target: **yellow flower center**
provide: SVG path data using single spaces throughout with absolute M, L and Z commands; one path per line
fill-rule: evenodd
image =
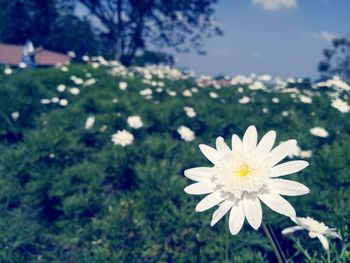
M 238 176 L 243 177 L 248 176 L 252 172 L 250 168 L 247 164 L 244 164 L 242 165 L 237 169 L 235 174 Z

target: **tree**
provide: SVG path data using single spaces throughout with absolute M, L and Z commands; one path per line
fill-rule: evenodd
M 138 52 L 147 49 L 152 49 L 152 45 L 158 48 L 165 47 L 169 47 L 179 51 L 188 51 L 191 47 L 203 54 L 203 38 L 223 33 L 215 23 L 213 17 L 214 10 L 213 6 L 218 0 L 76 0 L 90 10 L 90 16 L 97 18 L 101 24 L 101 36 L 105 39 L 106 47 L 113 53 L 115 58 L 119 60 L 126 65 L 130 65 Z
M 0 28 L 0 41 L 13 44 L 23 45 L 29 39 L 33 42 L 35 46 L 42 46 L 49 49 L 61 52 L 65 52 L 73 49 L 79 55 L 87 54 L 96 55 L 98 50 L 97 37 L 89 20 L 83 18 L 79 18 L 74 15 L 74 3 L 68 0 L 0 0 Z
M 318 69 L 321 74 L 323 78 L 328 78 L 334 75 L 338 75 L 341 79 L 345 81 L 350 82 L 350 39 L 346 38 L 338 38 L 333 40 L 331 49 L 325 49 L 323 53 L 325 57 L 319 64 Z

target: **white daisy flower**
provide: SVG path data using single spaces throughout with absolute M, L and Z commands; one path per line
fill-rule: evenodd
M 126 90 L 128 86 L 127 82 L 122 81 L 120 82 L 119 83 L 119 89 L 124 90 Z
M 76 87 L 72 87 L 74 88 L 70 88 L 69 91 L 70 93 L 74 95 L 78 95 L 80 93 L 80 89 Z
M 66 99 L 61 99 L 59 102 L 60 105 L 63 106 L 67 106 L 68 104 L 68 100 Z
M 63 84 L 59 84 L 57 87 L 57 90 L 60 92 L 64 92 L 66 88 L 67 87 Z
M 324 222 L 319 222 L 314 219 L 310 217 L 303 218 L 301 217 L 295 217 L 290 219 L 298 226 L 296 226 L 285 228 L 282 232 L 282 234 L 286 235 L 291 234 L 297 231 L 302 230 L 307 230 L 310 238 L 312 238 L 312 239 L 317 237 L 320 241 L 324 249 L 327 250 L 329 249 L 329 245 L 328 241 L 326 237 L 334 238 L 338 238 L 341 239 L 340 235 L 337 233 L 336 229 L 332 228 L 330 228 L 323 223 Z
M 136 129 L 138 129 L 142 127 L 143 125 L 143 123 L 140 117 L 141 116 L 131 116 L 127 118 L 127 122 L 130 127 Z
M 177 130 L 177 131 L 179 134 L 182 140 L 183 139 L 185 141 L 189 142 L 194 140 L 195 138 L 195 133 L 189 128 L 185 126 L 180 126 Z
M 202 212 L 219 204 L 219 208 L 213 213 L 211 224 L 213 227 L 230 209 L 229 224 L 230 232 L 234 235 L 238 234 L 243 225 L 245 218 L 254 229 L 258 229 L 262 221 L 262 210 L 260 200 L 274 211 L 287 216 L 292 217 L 296 214 L 294 208 L 280 195 L 295 196 L 309 193 L 309 189 L 302 184 L 293 181 L 276 178 L 278 177 L 298 172 L 308 166 L 308 162 L 302 160 L 290 161 L 281 164 L 277 164 L 289 155 L 291 149 L 297 144 L 296 140 L 289 140 L 279 145 L 272 150 L 275 141 L 276 135 L 275 131 L 271 131 L 264 135 L 257 145 L 258 138 L 255 126 L 250 126 L 246 131 L 242 140 L 235 134 L 232 137 L 232 150 L 226 145 L 222 137 L 216 138 L 216 149 L 203 144 L 199 145 L 200 149 L 207 159 L 215 165 L 212 167 L 196 167 L 185 171 L 185 176 L 197 182 L 186 187 L 184 192 L 194 195 L 209 194 L 196 205 L 196 212 Z
M 13 73 L 13 71 L 10 67 L 6 67 L 4 70 L 4 74 L 9 75 Z
M 139 94 L 143 96 L 145 96 L 152 95 L 153 91 L 151 89 L 147 88 L 145 89 L 140 91 Z
M 347 104 L 348 103 L 338 98 L 337 97 L 334 101 L 333 99 L 331 106 L 337 109 L 341 112 L 344 113 L 348 113 L 350 110 L 350 106 Z
M 305 95 L 301 95 L 303 94 L 299 95 L 299 98 L 301 102 L 307 104 L 311 104 L 312 103 L 312 99 L 309 97 Z
M 189 118 L 193 118 L 197 115 L 196 114 L 195 110 L 191 107 L 186 106 L 184 107 L 183 108 L 186 114 Z
M 192 92 L 189 90 L 187 89 L 183 91 L 182 95 L 186 97 L 191 97 L 192 96 Z
M 245 96 L 241 98 L 241 100 L 240 98 L 238 102 L 241 104 L 246 104 L 250 102 L 251 101 L 249 97 Z
M 321 127 L 315 127 L 310 129 L 310 133 L 315 136 L 324 138 L 328 137 L 329 134 L 327 130 Z
M 41 104 L 42 104 L 46 105 L 51 103 L 51 100 L 49 99 L 41 99 Z
M 219 95 L 215 92 L 210 92 L 209 95 L 211 98 L 215 98 L 214 99 L 219 97 Z
M 111 139 L 114 145 L 119 145 L 123 147 L 124 147 L 133 143 L 134 139 L 134 135 L 129 132 L 125 130 L 121 130 L 123 131 L 117 131 L 117 133 L 113 134 L 111 137 Z
M 94 125 L 95 121 L 95 117 L 93 116 L 88 116 L 86 120 L 85 125 L 84 124 L 85 129 L 91 129 Z
M 19 112 L 15 111 L 17 112 L 13 112 L 11 113 L 11 117 L 14 121 L 18 121 L 17 120 L 20 116 Z

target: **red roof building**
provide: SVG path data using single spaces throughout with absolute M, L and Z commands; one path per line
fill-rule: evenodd
M 34 54 L 35 52 L 35 58 L 36 66 L 53 66 L 59 64 L 66 64 L 70 62 L 71 58 L 67 55 L 52 51 L 46 50 L 42 48 L 36 48 Z M 15 66 L 18 66 L 22 62 L 23 54 L 23 46 L 18 45 L 6 44 L 0 44 L 0 64 Z

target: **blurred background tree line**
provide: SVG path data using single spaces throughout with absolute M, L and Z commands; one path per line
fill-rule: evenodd
M 174 62 L 172 57 L 164 53 L 152 51 L 164 47 L 172 50 L 184 52 L 194 48 L 198 53 L 203 53 L 203 42 L 204 38 L 222 34 L 221 30 L 215 23 L 213 19 L 214 9 L 217 0 L 10 0 L 0 0 L 0 42 L 23 45 L 28 38 L 37 46 L 43 46 L 48 49 L 61 52 L 74 51 L 78 57 L 85 55 L 101 55 L 121 61 L 125 66 L 136 62 L 142 65 L 146 59 L 152 62 L 164 62 L 170 64 Z M 77 7 L 86 9 L 90 11 L 84 16 L 78 14 Z

